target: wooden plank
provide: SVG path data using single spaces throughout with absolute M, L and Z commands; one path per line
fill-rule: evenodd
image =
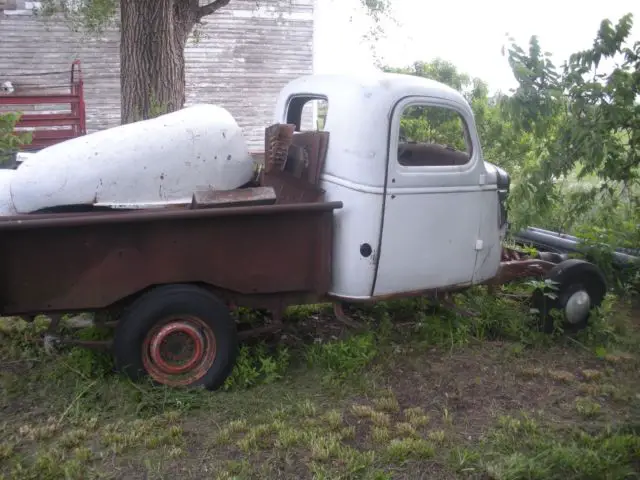
M 237 206 L 266 205 L 271 205 L 276 203 L 276 195 L 275 190 L 271 187 L 257 187 L 253 188 L 247 188 L 223 191 L 209 190 L 202 190 L 194 192 L 190 209 L 215 208 Z

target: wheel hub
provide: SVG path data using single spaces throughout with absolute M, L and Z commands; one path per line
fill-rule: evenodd
M 216 356 L 216 342 L 212 331 L 200 318 L 171 318 L 157 325 L 147 336 L 144 343 L 142 358 L 145 368 L 151 377 L 156 381 L 163 384 L 172 386 L 189 385 L 199 380 L 212 366 Z
M 568 299 L 565 308 L 565 316 L 569 324 L 577 324 L 583 321 L 588 315 L 591 308 L 591 300 L 589 295 L 585 290 L 580 290 L 573 293 Z
M 191 369 L 201 360 L 205 346 L 205 341 L 201 333 L 192 325 L 186 322 L 175 322 L 164 326 L 154 337 L 151 342 L 150 349 L 150 355 L 155 364 L 164 372 L 170 374 L 178 374 L 183 373 Z M 175 353 L 176 348 L 181 352 Z

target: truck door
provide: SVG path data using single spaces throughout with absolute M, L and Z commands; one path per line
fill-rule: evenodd
M 453 101 L 429 97 L 406 97 L 396 105 L 391 117 L 388 161 L 378 265 L 373 292 L 376 296 L 433 289 L 471 283 L 477 251 L 482 248 L 482 242 L 478 237 L 484 167 L 471 113 L 467 106 Z

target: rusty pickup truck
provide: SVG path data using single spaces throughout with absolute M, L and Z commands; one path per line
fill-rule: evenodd
M 344 319 L 342 305 L 420 295 L 439 297 L 478 284 L 493 285 L 524 277 L 551 279 L 558 285 L 554 296 L 533 295 L 540 317 L 548 319 L 553 308 L 563 312 L 566 329 L 583 329 L 593 307 L 601 303 L 607 288 L 602 274 L 593 264 L 554 253 L 523 254 L 502 246 L 508 222 L 506 204 L 510 181 L 507 172 L 484 160 L 471 108 L 460 93 L 432 80 L 384 73 L 369 76 L 311 75 L 295 79 L 283 88 L 276 103 L 274 124 L 265 129 L 265 147 L 254 180 L 235 190 L 195 190 L 189 202 L 143 208 L 61 209 L 0 218 L 0 314 L 31 319 L 42 313 L 52 318 L 49 334 L 55 333 L 62 315 L 93 311 L 97 324 L 113 325 L 116 331 L 109 345 L 118 369 L 134 379 L 149 375 L 159 385 L 220 387 L 234 367 L 239 339 L 248 332 L 239 331 L 231 313 L 238 305 L 271 311 L 272 322 L 261 330 L 280 328 L 284 309 L 297 304 L 333 302 L 338 317 Z M 322 129 L 303 129 L 305 112 L 318 112 L 318 101 L 326 106 Z M 416 121 L 427 122 L 429 129 L 420 128 Z

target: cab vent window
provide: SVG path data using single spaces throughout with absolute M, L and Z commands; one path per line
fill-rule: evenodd
M 328 102 L 326 98 L 315 96 L 296 96 L 290 99 L 287 111 L 287 123 L 296 125 L 296 131 L 322 131 L 324 130 L 328 107 Z
M 398 162 L 405 166 L 459 166 L 467 164 L 471 160 L 472 148 L 466 125 L 460 114 L 453 110 L 445 107 L 435 106 L 410 105 L 405 108 L 401 116 L 398 146 Z

